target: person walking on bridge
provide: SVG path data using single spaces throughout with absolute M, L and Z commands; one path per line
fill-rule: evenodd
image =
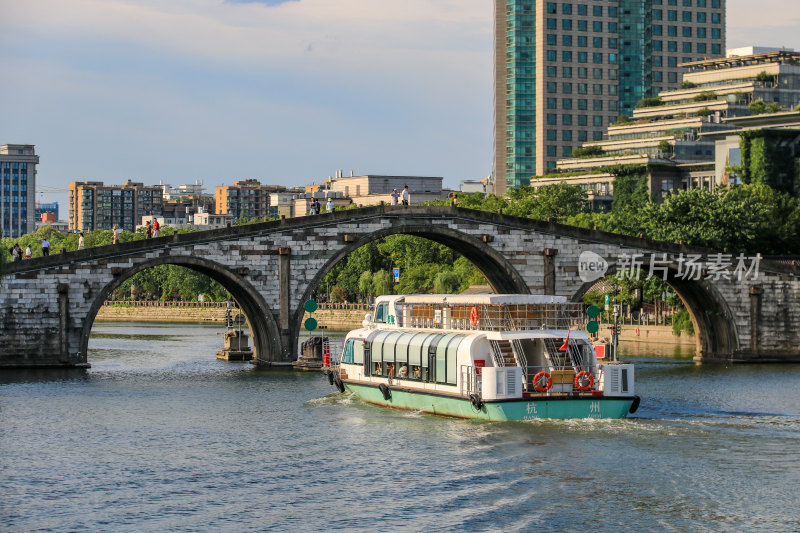
M 396 188 L 395 188 L 390 195 L 391 197 L 391 204 L 392 206 L 396 206 L 399 204 L 399 200 L 400 194 Z
M 80 233 L 79 235 L 78 246 L 78 250 L 80 250 L 84 249 L 85 245 L 85 238 L 83 233 Z
M 152 228 L 150 220 L 146 221 L 145 236 L 146 239 L 150 239 L 152 236 Z
M 25 258 L 27 259 L 31 259 L 32 255 L 32 250 L 30 245 L 29 244 L 26 248 L 25 253 Z
M 402 195 L 403 201 L 402 199 L 403 205 L 409 206 L 410 204 L 410 195 L 409 190 L 407 185 L 406 185 L 403 190 Z
M 155 217 L 153 220 L 153 238 L 158 238 L 159 236 L 160 229 L 160 225 L 157 219 Z
M 117 227 L 113 226 L 112 240 L 112 244 L 118 244 L 120 243 L 120 239 Z
M 50 250 L 50 242 L 45 238 L 41 239 L 40 240 L 40 241 L 42 249 L 42 255 L 45 256 L 49 256 Z

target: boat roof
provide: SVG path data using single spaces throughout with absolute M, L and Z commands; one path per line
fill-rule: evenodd
M 524 330 L 522 331 L 491 331 L 485 333 L 487 340 L 514 340 L 523 339 L 544 338 L 561 339 L 565 338 L 567 334 L 567 330 Z M 576 339 L 587 339 L 586 331 L 581 330 L 571 330 L 569 333 L 570 337 Z
M 445 294 L 424 294 L 420 295 L 406 295 L 403 299 L 406 304 L 444 304 L 467 305 L 531 305 L 554 304 L 562 304 L 567 302 L 567 298 L 563 296 L 545 295 L 501 294 L 461 294 L 457 295 Z

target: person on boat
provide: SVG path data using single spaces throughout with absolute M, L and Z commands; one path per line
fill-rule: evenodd
M 405 378 L 406 378 L 408 374 L 408 369 L 407 367 L 404 363 L 400 368 L 399 370 L 398 377 Z
M 412 368 L 413 377 L 416 379 L 421 379 L 421 367 L 415 364 Z
M 382 371 L 381 364 L 376 362 L 375 375 L 382 375 Z
M 393 363 L 391 363 L 388 365 L 387 372 L 387 376 L 390 377 L 394 377 L 395 375 L 395 368 Z

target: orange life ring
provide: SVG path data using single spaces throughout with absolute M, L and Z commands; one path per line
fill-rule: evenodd
M 639 336 L 640 332 L 638 327 L 636 327 L 635 330 L 635 335 L 638 336 Z
M 532 381 L 534 388 L 537 392 L 545 392 L 551 388 L 552 384 L 552 379 L 549 373 L 542 371 L 535 375 Z M 540 386 L 539 384 L 542 378 L 546 378 L 546 386 Z
M 591 390 L 594 383 L 594 379 L 591 373 L 587 371 L 581 371 L 576 374 L 574 381 L 575 389 L 582 391 L 586 391 Z M 588 384 L 583 385 L 580 383 L 584 380 L 581 378 L 585 378 L 588 377 Z
M 472 307 L 470 313 L 470 321 L 472 326 L 477 326 L 478 322 L 478 311 L 476 307 Z

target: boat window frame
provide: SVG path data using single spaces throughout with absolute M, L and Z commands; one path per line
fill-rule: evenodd
M 347 364 L 355 364 L 353 358 L 354 360 L 354 350 L 353 352 L 355 338 L 351 338 L 346 340 L 342 358 L 342 363 Z

